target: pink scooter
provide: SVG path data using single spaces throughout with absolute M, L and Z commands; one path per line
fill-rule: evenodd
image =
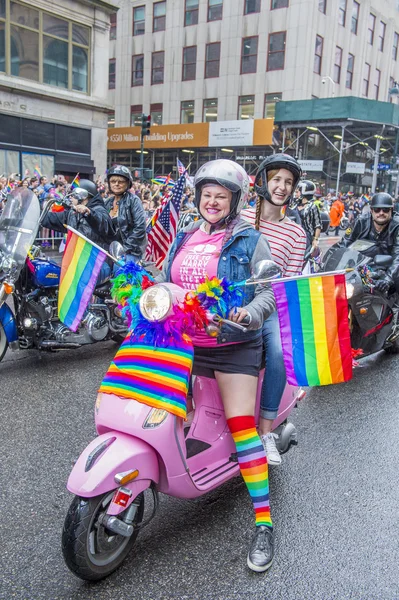
M 95 419 L 98 436 L 84 451 L 75 464 L 68 481 L 67 488 L 75 497 L 66 516 L 62 537 L 63 554 L 68 567 L 80 578 L 93 581 L 102 579 L 119 567 L 135 543 L 140 528 L 149 522 L 143 523 L 144 491 L 151 490 L 154 501 L 153 517 L 156 511 L 158 492 L 181 498 L 196 498 L 216 488 L 239 473 L 235 446 L 227 425 L 223 407 L 216 380 L 195 375 L 193 385 L 193 401 L 195 408 L 185 421 L 161 409 L 153 409 L 139 402 L 104 393 L 98 395 L 95 407 Z M 297 434 L 294 425 L 286 421 L 292 409 L 306 394 L 301 388 L 295 388 L 287 384 L 273 428 L 278 435 L 276 443 L 280 452 L 284 453 L 293 445 L 297 445 Z M 258 385 L 257 412 L 259 412 L 260 393 L 263 379 L 262 371 Z M 171 284 L 161 284 L 166 288 Z

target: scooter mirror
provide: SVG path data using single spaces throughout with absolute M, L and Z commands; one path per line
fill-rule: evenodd
M 245 282 L 249 284 L 254 283 L 260 280 L 267 280 L 276 278 L 281 275 L 281 270 L 278 266 L 274 261 L 265 259 L 260 261 L 256 263 L 250 278 Z
M 377 255 L 373 258 L 373 262 L 375 266 L 382 267 L 386 267 L 390 266 L 393 262 L 393 260 L 392 256 L 386 255 Z
M 113 241 L 110 245 L 109 249 L 109 253 L 117 260 L 119 260 L 124 256 L 125 252 L 124 248 L 123 247 L 119 242 L 115 241 Z

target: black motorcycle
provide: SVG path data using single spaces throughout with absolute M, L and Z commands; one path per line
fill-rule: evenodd
M 346 274 L 346 286 L 349 309 L 349 320 L 352 348 L 359 351 L 359 357 L 370 355 L 383 349 L 388 353 L 399 353 L 399 324 L 398 320 L 399 306 L 399 297 L 397 293 L 389 296 L 378 291 L 375 287 L 375 280 L 384 275 L 385 271 L 392 263 L 392 257 L 384 255 L 375 254 L 378 250 L 373 242 L 358 240 L 346 248 L 333 246 L 326 253 L 323 260 L 322 271 L 337 271 L 345 269 L 354 269 Z

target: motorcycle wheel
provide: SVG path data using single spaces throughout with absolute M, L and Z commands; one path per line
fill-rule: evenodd
M 5 331 L 3 326 L 0 322 L 0 363 L 3 358 L 8 348 L 8 343 Z
M 106 512 L 107 507 L 111 501 L 114 492 L 88 499 L 76 496 L 72 502 L 66 517 L 62 534 L 62 549 L 65 562 L 71 571 L 81 579 L 89 581 L 98 581 L 108 576 L 120 566 L 132 548 L 139 532 L 138 526 L 142 521 L 144 510 L 144 497 L 141 493 L 138 497 L 140 501 L 133 523 L 134 529 L 132 536 L 126 537 L 111 532 L 98 522 L 100 515 Z M 125 511 L 118 516 L 123 519 Z

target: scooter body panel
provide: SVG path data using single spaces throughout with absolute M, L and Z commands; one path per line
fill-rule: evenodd
M 16 342 L 18 339 L 18 335 L 15 317 L 10 307 L 5 303 L 0 307 L 0 323 L 2 324 L 8 343 Z

